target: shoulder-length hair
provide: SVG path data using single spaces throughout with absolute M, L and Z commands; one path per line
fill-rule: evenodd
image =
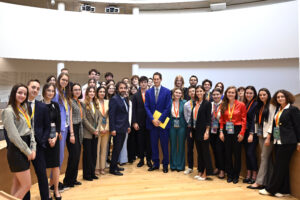
M 81 85 L 78 83 L 73 83 L 71 87 L 71 97 L 74 98 L 73 92 L 74 86 L 79 86 L 80 88 L 81 94 L 78 98 L 78 99 L 82 99 L 83 98 Z
M 94 90 L 95 94 L 95 96 L 92 101 L 94 105 L 97 109 L 99 109 L 98 100 L 97 102 L 96 88 L 94 87 L 87 87 L 85 94 L 85 98 L 84 102 L 86 106 L 87 111 L 88 110 L 91 110 L 90 103 L 90 98 L 88 94 L 91 90 Z
M 56 84 L 56 87 L 58 91 L 59 97 L 59 101 L 62 105 L 63 103 L 63 99 L 62 99 L 63 97 L 66 98 L 68 104 L 71 105 L 71 91 L 69 85 L 70 85 L 69 82 L 70 81 L 69 74 L 65 73 L 61 73 L 58 77 Z M 64 88 L 63 89 L 61 85 L 60 84 L 60 80 L 61 80 L 63 76 L 69 77 L 68 78 L 68 83 L 66 87 Z M 64 93 L 65 91 L 65 95 Z
M 181 88 L 182 87 L 183 89 L 184 85 L 184 80 L 183 76 L 179 75 L 178 74 L 175 78 L 174 83 L 174 89 L 178 87 L 176 84 L 177 80 L 181 80 L 182 84 Z
M 271 101 L 271 102 L 274 106 L 279 107 L 280 105 L 277 101 L 277 97 L 278 93 L 282 93 L 285 97 L 286 99 L 286 103 L 289 104 L 289 103 L 292 104 L 295 102 L 295 98 L 293 94 L 290 92 L 286 90 L 282 89 L 280 90 L 279 90 L 276 92 L 275 93 L 272 98 Z
M 229 86 L 225 91 L 224 98 L 223 96 L 221 107 L 221 115 L 222 113 L 223 115 L 228 107 L 229 100 L 227 96 L 227 92 L 231 89 L 234 89 L 236 94 L 235 97 L 236 101 L 238 97 L 238 95 L 237 88 L 234 86 Z
M 263 91 L 267 93 L 268 97 L 266 103 L 266 104 L 262 112 L 262 116 L 261 121 L 269 122 L 268 121 L 269 111 L 269 107 L 271 99 L 271 95 L 269 90 L 266 88 L 261 88 L 258 93 L 257 101 L 257 105 L 256 114 L 255 112 L 256 120 L 255 120 L 258 124 L 259 120 L 259 116 L 261 108 L 265 105 L 264 104 L 259 97 L 260 92 L 264 92 Z
M 184 92 L 183 94 L 183 89 L 178 87 L 176 87 L 172 89 L 172 100 L 176 99 L 175 98 L 175 95 L 174 94 L 176 90 L 177 90 L 181 91 L 181 95 L 182 93 L 180 100 L 182 100 L 184 95 L 183 96 Z
M 45 98 L 46 92 L 46 91 L 49 87 L 53 86 L 54 90 L 54 96 L 52 97 L 55 97 L 56 93 L 56 88 L 54 84 L 50 83 L 46 83 L 43 87 L 42 94 L 43 98 Z
M 19 113 L 16 102 L 16 95 L 19 88 L 22 87 L 26 88 L 27 92 L 27 94 L 26 98 L 21 104 L 22 106 L 26 104 L 28 106 L 27 104 L 28 100 L 28 87 L 25 85 L 21 83 L 14 85 L 11 91 L 9 98 L 8 105 L 11 105 L 15 114 L 17 118 L 18 121 L 20 118 Z

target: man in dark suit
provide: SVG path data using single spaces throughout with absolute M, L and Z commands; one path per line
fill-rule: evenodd
M 147 88 L 148 82 L 148 78 L 144 76 L 143 76 L 139 78 L 139 82 L 140 90 L 133 96 L 132 103 L 132 121 L 133 127 L 136 131 L 138 153 L 140 160 L 138 164 L 137 163 L 137 167 L 142 167 L 144 164 L 144 157 L 146 153 L 146 158 L 148 167 L 152 167 L 151 158 L 151 149 L 150 136 L 149 132 L 146 128 L 146 120 L 147 116 L 144 104 L 145 102 L 145 95 Z
M 38 181 L 39 188 L 40 192 L 40 196 L 42 200 L 48 200 L 49 196 L 48 180 L 46 170 L 46 156 L 45 158 L 46 143 L 48 142 L 50 131 L 50 119 L 49 112 L 47 106 L 43 103 L 39 101 L 35 100 L 35 99 L 39 92 L 40 88 L 40 84 L 39 80 L 30 80 L 27 85 L 29 93 L 28 98 L 29 108 L 29 112 L 34 127 L 35 139 L 37 143 L 36 159 L 32 161 Z M 25 195 L 24 199 L 30 199 L 30 191 Z
M 131 129 L 130 130 L 129 117 L 129 105 L 125 97 L 127 89 L 127 84 L 121 81 L 117 83 L 116 87 L 117 93 L 109 102 L 109 123 L 111 135 L 113 136 L 113 148 L 112 155 L 109 172 L 112 174 L 120 176 L 124 175 L 119 171 L 124 171 L 124 168 L 118 167 L 117 163 L 125 138 L 127 132 L 130 133 Z
M 168 172 L 169 157 L 168 148 L 169 134 L 170 122 L 164 129 L 159 126 L 165 122 L 166 118 L 170 116 L 171 104 L 171 91 L 165 87 L 161 86 L 162 76 L 159 72 L 155 72 L 153 76 L 154 85 L 151 89 L 147 90 L 145 100 L 145 108 L 147 115 L 146 127 L 150 132 L 151 143 L 152 151 L 152 158 L 154 165 L 147 170 L 151 171 L 159 169 L 159 163 L 160 165 L 159 157 L 158 140 L 160 140 L 162 150 L 163 154 L 163 161 L 162 159 L 163 167 L 163 172 L 166 173 Z M 154 120 L 153 115 L 156 110 L 162 114 L 159 118 Z

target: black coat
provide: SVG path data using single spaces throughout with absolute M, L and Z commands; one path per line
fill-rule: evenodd
M 299 143 L 300 141 L 300 112 L 298 108 L 294 106 L 290 105 L 291 106 L 287 109 L 284 109 L 280 117 L 279 122 L 280 133 L 281 143 L 284 144 L 292 144 Z M 274 119 L 273 123 L 273 127 L 276 126 L 275 119 Z M 278 107 L 277 110 L 279 109 Z
M 193 113 L 196 104 L 194 102 L 193 108 L 191 114 L 191 126 L 193 138 L 198 141 L 204 139 L 204 135 L 207 126 L 211 126 L 211 103 L 205 100 L 203 100 L 198 111 L 198 113 L 196 123 L 196 127 L 197 128 L 193 129 L 194 125 L 193 124 L 194 122 L 193 117 Z
M 144 104 L 142 97 L 142 96 L 140 89 L 137 93 L 132 96 L 132 124 L 137 123 L 139 124 L 140 129 L 146 128 L 146 120 L 147 116 Z

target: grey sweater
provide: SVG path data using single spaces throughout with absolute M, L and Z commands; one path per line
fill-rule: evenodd
M 26 121 L 25 117 L 21 114 L 19 114 L 21 120 L 17 120 L 17 118 L 15 114 L 11 105 L 9 105 L 2 113 L 2 117 L 4 128 L 6 129 L 9 140 L 22 152 L 27 156 L 31 154 L 32 150 L 36 152 L 36 142 L 34 136 L 34 130 L 31 128 L 30 130 L 29 128 Z M 21 136 L 26 136 L 30 134 L 31 138 L 30 147 L 22 140 Z

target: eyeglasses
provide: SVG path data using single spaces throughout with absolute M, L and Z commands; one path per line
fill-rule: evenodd
M 63 80 L 61 81 L 68 82 L 68 80 L 66 79 L 60 79 Z

